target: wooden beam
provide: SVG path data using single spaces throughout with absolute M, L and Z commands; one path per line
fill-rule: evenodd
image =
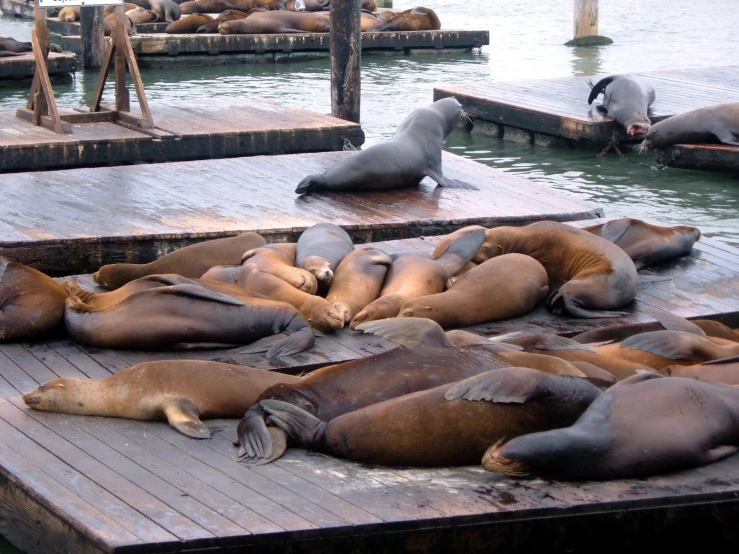
M 357 0 L 332 0 L 330 6 L 331 28 L 330 36 L 331 56 L 331 88 L 332 116 L 357 123 L 360 119 L 361 65 L 361 35 L 360 31 L 361 3 Z
M 598 35 L 599 0 L 574 0 L 574 39 L 589 36 L 593 36 Z
M 82 53 L 81 54 L 83 69 L 88 70 L 97 70 L 101 68 L 105 51 L 104 30 L 103 20 L 104 20 L 104 6 L 82 6 L 80 12 L 80 29 Z

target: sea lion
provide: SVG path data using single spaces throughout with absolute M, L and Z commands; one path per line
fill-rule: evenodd
M 244 19 L 222 22 L 219 27 L 219 33 L 224 35 L 233 34 L 269 34 L 300 33 L 330 33 L 330 19 L 320 13 L 308 12 L 268 11 L 253 13 Z M 245 11 L 243 7 L 239 6 L 240 10 Z
M 485 236 L 481 228 L 470 227 L 462 233 L 457 232 L 455 239 L 441 256 L 434 260 L 419 254 L 405 253 L 394 256 L 379 298 L 371 303 L 358 313 L 351 321 L 351 328 L 355 328 L 360 323 L 397 316 L 403 304 L 415 298 L 439 293 L 443 291 L 446 281 L 453 275 L 473 256 L 477 246 Z
M 456 127 L 463 115 L 462 107 L 455 98 L 444 98 L 424 107 L 415 109 L 403 122 L 389 141 L 377 144 L 344 157 L 336 164 L 319 175 L 309 175 L 300 182 L 295 192 L 299 194 L 321 191 L 374 191 L 396 189 L 417 186 L 425 176 L 430 176 L 439 186 L 473 189 L 477 187 L 455 180 L 444 178 L 441 153 L 444 140 Z
M 150 23 L 157 21 L 157 15 L 152 11 L 138 6 L 131 10 L 125 12 L 125 15 L 130 18 L 134 25 Z
M 64 304 L 68 294 L 57 282 L 41 272 L 35 269 L 0 256 L 0 342 L 23 340 L 41 335 L 57 327 L 62 321 L 64 313 Z
M 184 2 L 179 5 L 182 15 L 192 14 L 213 13 L 221 13 L 227 10 L 233 10 L 237 9 L 230 0 L 192 0 L 190 1 Z
M 81 16 L 80 13 L 80 7 L 74 6 L 68 6 L 63 8 L 59 12 L 58 17 L 59 21 L 66 22 L 72 22 L 79 21 Z
M 16 40 L 11 37 L 4 37 L 0 36 L 0 52 L 3 52 L 11 54 L 18 54 L 28 52 L 32 52 L 32 44 L 29 42 L 21 42 Z
M 24 402 L 33 409 L 45 411 L 81 415 L 119 417 L 141 420 L 168 420 L 171 426 L 187 436 L 198 439 L 211 438 L 211 431 L 202 423 L 201 419 L 242 417 L 263 391 L 278 384 L 292 384 L 300 381 L 300 377 L 255 368 L 202 360 L 162 360 L 142 363 L 122 370 L 105 379 L 55 379 L 47 382 L 23 396 Z
M 621 248 L 586 231 L 553 221 L 541 221 L 521 227 L 498 227 L 487 230 L 485 240 L 474 259 L 479 263 L 502 254 L 517 253 L 529 255 L 536 259 L 546 268 L 549 279 L 549 293 L 545 302 L 548 309 L 556 314 L 569 314 L 574 317 L 584 318 L 619 317 L 626 313 L 610 311 L 628 304 L 637 294 L 638 275 L 634 263 Z
M 303 11 L 316 12 L 321 11 L 330 6 L 330 0 L 303 0 L 303 5 L 302 9 L 295 8 L 296 0 L 288 0 L 285 4 L 285 10 L 290 11 Z
M 164 32 L 170 34 L 180 34 L 195 33 L 200 27 L 209 23 L 213 22 L 214 18 L 206 14 L 191 14 L 172 22 L 165 28 Z
M 706 107 L 675 115 L 661 121 L 650 128 L 643 142 L 636 148 L 641 154 L 650 148 L 664 148 L 679 143 L 701 143 L 718 142 L 729 145 L 739 146 L 739 102 Z
M 361 9 L 373 12 L 377 11 L 377 6 L 375 0 L 361 0 Z
M 284 10 L 284 0 L 232 0 L 233 7 L 241 11 L 246 12 L 256 8 L 265 8 L 268 10 Z
M 261 272 L 270 274 L 280 278 L 293 286 L 310 294 L 315 294 L 318 289 L 318 282 L 315 275 L 306 269 L 295 267 L 297 248 L 297 243 L 275 243 L 247 251 L 242 257 L 241 264 L 248 263 L 255 265 Z
M 491 369 L 510 366 L 509 362 L 493 351 L 494 346 L 479 348 L 456 348 L 446 337 L 441 329 L 436 330 L 414 320 L 403 320 L 404 346 L 382 353 L 321 368 L 304 377 L 302 381 L 294 385 L 278 385 L 265 391 L 259 399 L 276 399 L 291 403 L 326 421 L 377 402 L 459 380 Z M 256 402 L 243 417 L 238 427 L 239 458 L 248 464 L 267 459 L 277 459 L 283 452 L 273 448 L 265 423 L 266 413 Z
M 109 36 L 115 30 L 117 25 L 116 21 L 116 14 L 112 13 L 104 18 L 103 22 L 104 34 L 105 36 Z M 127 35 L 132 35 L 135 31 L 135 26 L 130 18 L 123 13 L 123 23 L 124 29 Z
M 312 326 L 322 332 L 329 333 L 342 328 L 344 322 L 342 317 L 332 305 L 323 298 L 309 294 L 292 286 L 278 277 L 259 271 L 255 265 L 247 263 L 240 268 L 237 278 L 237 284 L 246 289 L 260 293 L 274 300 L 285 302 L 293 306 L 309 321 Z
M 103 12 L 105 17 L 115 13 L 115 9 L 120 6 L 111 5 L 105 7 Z M 124 13 L 127 11 L 133 10 L 139 6 L 136 4 L 128 2 L 124 2 L 122 6 Z M 78 18 L 79 20 L 79 15 Z
M 330 285 L 336 269 L 345 256 L 354 249 L 353 242 L 347 232 L 337 225 L 330 223 L 319 223 L 310 227 L 303 232 L 297 242 L 295 261 L 296 266 L 312 273 L 320 283 L 326 286 Z
M 255 343 L 242 352 L 258 352 L 267 349 L 267 357 L 290 355 L 311 347 L 314 343 L 314 334 L 308 322 L 291 306 L 285 303 L 259 299 L 236 299 L 193 284 L 153 288 L 134 293 L 115 305 L 99 309 L 92 309 L 77 297 L 69 297 L 66 302 L 64 320 L 70 337 L 78 343 L 105 348 L 122 348 L 138 350 L 209 348 Z M 281 340 L 273 335 L 284 332 L 290 336 Z
M 379 297 L 385 278 L 393 258 L 388 254 L 376 248 L 360 248 L 349 253 L 338 266 L 327 295 L 326 299 L 339 313 L 343 318 L 344 323 L 349 324 L 356 314 L 363 309 L 370 303 Z
M 739 361 L 722 363 L 715 363 L 711 362 L 703 364 L 699 364 L 686 366 L 672 365 L 657 371 L 659 374 L 670 377 L 679 377 L 723 383 L 728 385 L 739 386 Z
M 247 232 L 234 237 L 208 240 L 181 248 L 163 256 L 155 261 L 145 264 L 134 264 L 126 263 L 105 265 L 93 275 L 95 282 L 104 287 L 113 290 L 132 280 L 148 275 L 173 273 L 192 278 L 199 278 L 213 266 L 239 264 L 242 256 L 246 251 L 264 245 L 266 241 L 258 234 L 251 232 Z
M 387 21 L 368 29 L 369 32 L 413 31 L 438 30 L 441 26 L 440 20 L 434 11 L 428 8 L 420 7 L 416 7 L 402 12 Z
M 601 237 L 615 244 L 624 250 L 632 260 L 638 270 L 651 265 L 689 254 L 694 244 L 700 237 L 700 230 L 691 226 L 678 226 L 668 227 L 652 225 L 640 220 L 631 218 L 621 218 L 602 224 L 584 228 L 584 230 Z
M 262 399 L 258 403 L 269 415 L 269 422 L 282 429 L 297 444 L 306 448 L 366 463 L 433 467 L 466 465 L 478 462 L 487 449 L 502 439 L 571 425 L 601 393 L 600 389 L 581 378 L 553 375 L 526 368 L 507 367 L 491 370 L 463 380 L 380 402 L 324 421 L 295 405 L 278 400 Z
M 644 373 L 623 381 L 604 392 L 571 427 L 519 437 L 505 444 L 491 447 L 482 460 L 484 469 L 517 477 L 527 475 L 569 480 L 599 480 L 643 477 L 700 466 L 725 458 L 739 451 L 739 388 L 716 383 Z
M 486 261 L 463 275 L 445 292 L 416 298 L 406 302 L 400 307 L 399 317 L 425 317 L 435 321 L 445 328 L 472 326 L 490 321 L 520 316 L 530 311 L 544 299 L 548 290 L 548 279 L 546 269 L 534 258 L 520 254 L 507 254 Z
M 222 22 L 246 18 L 248 13 L 233 9 L 229 9 L 224 11 L 216 18 L 212 21 L 203 25 L 196 30 L 196 33 L 218 33 L 218 27 Z
M 172 22 L 181 18 L 182 13 L 180 5 L 171 0 L 148 0 L 152 11 L 157 15 L 158 21 Z
M 588 99 L 588 104 L 592 104 L 599 94 L 603 93 L 603 103 L 597 106 L 597 110 L 605 112 L 612 119 L 622 125 L 629 136 L 644 135 L 652 125 L 647 113 L 655 100 L 655 91 L 652 85 L 646 82 L 641 78 L 626 74 L 607 76 L 594 84 L 588 79 L 588 83 L 591 89 Z

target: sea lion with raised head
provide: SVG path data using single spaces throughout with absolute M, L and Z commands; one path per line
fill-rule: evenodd
M 589 232 L 553 221 L 541 221 L 521 227 L 497 227 L 487 230 L 485 240 L 474 259 L 479 263 L 491 258 L 509 253 L 526 254 L 536 259 L 546 268 L 549 279 L 549 293 L 545 302 L 548 309 L 556 314 L 566 314 L 581 318 L 620 317 L 626 313 L 611 311 L 632 302 L 637 293 L 638 275 L 635 265 L 626 252 L 614 244 Z
M 629 255 L 638 270 L 651 265 L 689 254 L 694 244 L 700 237 L 700 230 L 691 226 L 678 226 L 668 227 L 653 225 L 637 219 L 629 218 L 619 218 L 603 224 L 587 227 L 583 229 L 617 245 Z
M 432 467 L 455 466 L 477 463 L 488 448 L 502 439 L 571 425 L 601 393 L 600 389 L 582 378 L 553 375 L 527 368 L 508 367 L 495 369 L 455 382 L 391 399 L 324 421 L 295 405 L 275 399 L 261 399 L 258 404 L 269 414 L 269 422 L 283 430 L 295 443 L 306 448 L 365 463 Z
M 229 9 L 224 11 L 216 18 L 212 21 L 203 25 L 196 30 L 196 33 L 218 33 L 218 27 L 223 22 L 246 18 L 248 14 L 239 10 Z
M 652 148 L 663 148 L 680 143 L 707 143 L 718 142 L 728 145 L 739 146 L 739 102 L 705 107 L 669 117 L 652 126 L 643 141 L 637 148 L 640 153 Z
M 278 384 L 293 384 L 300 381 L 300 377 L 249 367 L 202 360 L 159 360 L 134 365 L 104 379 L 55 379 L 22 396 L 25 403 L 35 410 L 81 415 L 128 418 L 139 420 L 167 420 L 173 428 L 192 438 L 206 439 L 211 437 L 211 432 L 200 420 L 204 419 L 241 417 L 265 390 Z
M 455 98 L 446 98 L 437 101 L 428 106 L 416 109 L 404 120 L 390 140 L 348 155 L 319 175 L 309 175 L 300 182 L 295 192 L 301 194 L 324 191 L 373 191 L 397 189 L 416 186 L 427 176 L 434 180 L 439 186 L 472 189 L 477 189 L 472 185 L 444 177 L 442 169 L 442 146 L 445 139 L 456 127 L 463 115 L 461 104 Z
M 188 284 L 153 288 L 134 293 L 115 305 L 97 309 L 90 308 L 78 297 L 67 298 L 64 317 L 68 333 L 73 340 L 82 344 L 105 348 L 119 348 L 139 350 L 167 350 L 224 347 L 254 343 L 243 352 L 256 352 L 267 350 L 267 357 L 289 355 L 311 348 L 314 343 L 314 334 L 310 325 L 293 307 L 285 303 L 261 299 L 238 299 L 195 285 Z M 273 336 L 286 332 L 289 337 L 282 339 Z
M 151 10 L 156 14 L 159 21 L 173 22 L 181 18 L 182 12 L 179 4 L 178 4 L 172 0 L 148 0 Z
M 319 223 L 310 227 L 303 232 L 297 242 L 295 261 L 295 265 L 313 274 L 320 284 L 327 286 L 331 284 L 335 270 L 346 255 L 350 253 L 354 248 L 353 242 L 347 232 L 337 225 L 330 223 Z
M 238 265 L 245 251 L 264 245 L 266 241 L 258 233 L 248 232 L 238 236 L 204 241 L 175 250 L 150 263 L 142 264 L 121 263 L 105 265 L 93 275 L 95 282 L 102 286 L 111 290 L 118 288 L 130 281 L 147 275 L 172 273 L 191 278 L 199 278 L 213 266 L 222 265 Z
M 436 30 L 440 29 L 441 25 L 439 18 L 434 11 L 428 8 L 420 7 L 417 7 L 401 12 L 388 20 L 368 29 L 368 32 L 383 32 Z
M 548 290 L 548 279 L 546 269 L 534 258 L 520 254 L 507 254 L 486 261 L 463 275 L 446 291 L 413 299 L 406 302 L 400 308 L 399 317 L 425 317 L 435 321 L 445 328 L 472 326 L 490 321 L 516 317 L 529 312 L 545 298 Z
M 376 248 L 360 248 L 349 253 L 342 261 L 337 268 L 326 298 L 329 303 L 333 305 L 342 317 L 345 323 L 350 323 L 353 317 L 373 301 L 379 297 L 388 270 L 393 261 L 390 255 Z
M 588 99 L 588 104 L 592 104 L 599 94 L 603 93 L 603 103 L 597 106 L 597 110 L 605 112 L 612 119 L 621 124 L 629 136 L 644 135 L 652 125 L 647 113 L 655 100 L 655 91 L 653 86 L 638 77 L 626 74 L 607 76 L 594 84 L 588 79 L 588 83 L 591 89 Z
M 601 480 L 645 477 L 705 465 L 725 458 L 739 451 L 739 388 L 717 383 L 643 373 L 622 382 L 603 392 L 571 427 L 519 437 L 491 448 L 484 455 L 482 462 L 484 469 L 516 477 L 528 475 L 552 479 L 577 480 Z
M 234 20 L 221 23 L 219 27 L 219 33 L 224 35 L 233 34 L 285 34 L 308 33 L 330 33 L 331 26 L 330 19 L 321 13 L 310 12 L 268 11 L 252 13 L 245 19 Z M 246 11 L 240 7 L 241 11 Z
M 64 314 L 64 304 L 68 294 L 60 284 L 40 271 L 0 256 L 0 342 L 24 340 L 41 335 L 54 329 L 62 322 Z
M 207 14 L 190 14 L 192 15 L 187 15 L 175 21 L 173 21 L 165 28 L 164 32 L 170 34 L 183 34 L 194 33 L 201 27 L 213 22 L 214 18 Z

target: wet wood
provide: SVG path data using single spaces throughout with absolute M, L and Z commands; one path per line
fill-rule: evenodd
M 573 28 L 574 38 L 598 35 L 599 0 L 574 0 L 574 21 Z
M 104 17 L 104 6 L 82 6 L 80 10 L 80 21 L 77 25 L 77 31 L 81 38 L 81 56 L 83 69 L 88 70 L 96 70 L 100 69 L 103 61 L 103 57 L 105 50 L 105 44 L 103 23 Z M 49 29 L 53 32 L 57 32 L 52 24 L 52 18 L 48 18 L 48 23 Z M 58 18 L 55 18 L 58 23 Z
M 333 0 L 330 5 L 331 29 L 330 35 L 331 65 L 331 94 L 332 116 L 359 123 L 360 117 L 361 73 L 361 41 L 360 22 L 361 8 L 360 3 L 352 0 Z
M 680 144 L 663 149 L 656 150 L 656 160 L 658 164 L 676 168 L 702 170 L 732 173 L 739 176 L 739 147 L 735 146 L 719 144 Z
M 32 51 L 19 56 L 0 58 L 0 80 L 23 79 L 33 77 L 35 70 L 35 62 Z M 51 52 L 48 57 L 47 64 L 49 75 L 53 76 L 63 74 L 74 73 L 76 69 L 76 59 L 74 55 L 69 53 L 59 53 Z
M 487 82 L 462 86 L 443 86 L 434 89 L 434 99 L 453 96 L 461 102 L 464 108 L 472 117 L 486 122 L 522 130 L 527 132 L 565 139 L 570 146 L 602 146 L 612 141 L 634 141 L 634 137 L 628 137 L 622 127 L 596 109 L 597 100 L 590 106 L 587 102 L 590 89 L 587 83 L 589 78 L 567 77 L 567 78 L 502 82 Z M 656 100 L 650 112 L 652 122 L 657 122 L 669 116 L 714 104 L 739 101 L 739 66 L 677 71 L 656 71 L 637 74 L 653 85 L 656 91 Z M 591 78 L 595 82 L 607 75 L 597 75 Z

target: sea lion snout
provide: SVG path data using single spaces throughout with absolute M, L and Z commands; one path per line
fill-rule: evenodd
M 33 395 L 35 393 L 28 393 L 23 395 L 23 399 L 26 404 L 30 406 L 32 406 L 37 405 L 41 403 L 41 398 Z

